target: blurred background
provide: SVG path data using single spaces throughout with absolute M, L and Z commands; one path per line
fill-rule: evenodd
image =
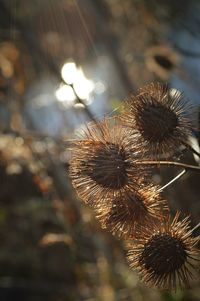
M 200 279 L 195 280 L 189 289 L 175 293 L 149 289 L 141 284 L 135 272 L 131 271 L 126 261 L 123 242 L 116 239 L 101 229 L 91 210 L 78 199 L 71 185 L 68 175 L 68 168 L 70 156 L 69 141 L 75 137 L 88 121 L 101 119 L 106 115 L 112 116 L 119 112 L 122 102 L 132 93 L 145 84 L 154 81 L 168 82 L 171 86 L 185 93 L 195 107 L 193 121 L 198 133 L 200 96 L 200 1 L 190 0 L 61 0 L 0 0 L 0 188 L 0 301 L 38 301 L 42 300 L 55 301 L 147 301 L 193 301 L 200 300 Z M 199 185 L 200 177 L 196 174 L 188 174 L 177 183 L 165 190 L 165 197 L 169 200 L 172 210 L 181 209 L 185 214 L 190 213 L 194 224 L 200 221 Z M 164 184 L 179 171 L 163 169 L 155 172 L 152 180 L 156 183 Z M 190 154 L 184 152 L 182 156 L 189 163 L 198 164 Z M 198 150 L 198 139 L 192 142 Z

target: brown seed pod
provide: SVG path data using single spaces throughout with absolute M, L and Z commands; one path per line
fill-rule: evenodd
M 180 58 L 178 54 L 171 48 L 165 45 L 161 45 L 157 46 L 153 46 L 147 49 L 145 53 L 145 61 L 148 69 L 154 73 L 159 77 L 164 80 L 168 80 L 172 73 L 172 72 L 177 66 L 180 60 Z
M 81 140 L 76 141 L 72 150 L 72 159 L 70 163 L 70 174 L 73 185 L 81 199 L 93 207 L 95 207 L 99 202 L 102 203 L 103 199 L 114 199 L 126 191 L 137 191 L 143 179 L 146 174 L 144 165 L 135 164 L 140 156 L 140 150 L 139 145 L 130 143 L 124 130 L 120 125 L 116 118 L 111 118 L 95 124 L 93 123 L 88 126 L 84 138 Z
M 179 213 L 177 213 L 171 224 L 170 222 L 170 218 L 167 219 L 160 224 L 155 224 L 154 229 L 148 228 L 144 229 L 144 231 L 141 235 L 141 239 L 135 240 L 133 245 L 129 247 L 128 258 L 131 267 L 138 270 L 143 282 L 152 287 L 168 289 L 176 289 L 178 287 L 188 286 L 189 280 L 193 275 L 197 261 L 197 257 L 198 251 L 196 247 L 200 237 L 193 238 L 192 231 L 189 226 L 189 218 L 187 217 L 183 220 L 179 222 Z
M 113 234 L 123 238 L 130 239 L 136 237 L 138 228 L 142 226 L 147 228 L 150 224 L 160 222 L 160 219 L 169 212 L 167 202 L 163 200 L 158 192 L 157 186 L 150 185 L 136 191 L 134 192 L 126 192 L 118 197 L 110 201 L 108 200 L 104 201 L 100 206 L 96 208 L 97 217 L 100 222 L 102 227 L 108 230 Z
M 182 94 L 178 91 L 174 92 L 165 85 L 158 83 L 153 83 L 144 87 L 137 96 L 132 96 L 128 101 L 125 108 L 127 113 L 121 116 L 123 122 L 133 133 L 137 132 L 141 144 L 146 151 L 146 153 L 151 157 L 157 157 L 162 156 L 167 157 L 177 151 L 178 148 L 186 143 L 191 132 L 192 127 L 187 114 L 191 108 L 187 102 L 183 98 Z

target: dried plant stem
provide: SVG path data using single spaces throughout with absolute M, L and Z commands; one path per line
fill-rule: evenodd
M 158 192 L 162 191 L 176 181 L 182 177 L 187 171 L 185 168 L 184 170 L 183 170 L 176 176 L 166 184 L 159 189 Z
M 198 166 L 187 164 L 181 162 L 171 161 L 160 161 L 154 160 L 156 161 L 146 160 L 141 160 L 143 161 L 138 161 L 134 163 L 139 165 L 143 164 L 144 165 L 156 165 L 154 166 L 164 165 L 169 166 L 182 167 L 188 171 L 196 171 L 200 172 L 200 166 Z
M 200 227 L 200 221 L 196 226 L 192 228 L 192 232 L 193 232 Z
M 193 153 L 199 157 L 200 159 L 200 153 L 195 150 L 192 146 L 186 143 L 184 145 Z

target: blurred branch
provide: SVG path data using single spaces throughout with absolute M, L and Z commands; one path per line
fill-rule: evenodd
M 13 290 L 20 289 L 24 290 L 24 289 L 36 292 L 42 292 L 46 293 L 59 292 L 68 293 L 69 288 L 73 289 L 73 286 L 66 283 L 66 282 L 62 284 L 59 282 L 49 282 L 44 280 L 40 281 L 33 281 L 29 280 L 26 278 L 22 278 L 16 277 L 18 278 L 10 277 L 1 277 L 0 280 L 0 289 L 4 288 L 5 289 Z

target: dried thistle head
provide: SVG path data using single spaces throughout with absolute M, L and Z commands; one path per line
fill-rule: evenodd
M 124 123 L 133 133 L 137 132 L 141 143 L 146 151 L 146 153 L 152 157 L 164 156 L 167 157 L 176 151 L 181 145 L 185 145 L 191 132 L 191 124 L 187 115 L 190 108 L 188 103 L 183 98 L 183 97 L 179 91 L 174 92 L 165 85 L 158 83 L 152 83 L 152 84 L 145 86 L 137 96 L 132 96 L 127 103 L 126 113 L 121 117 Z
M 178 287 L 188 286 L 189 279 L 192 278 L 197 260 L 197 250 L 196 246 L 199 240 L 199 237 L 193 237 L 189 225 L 189 218 L 187 217 L 183 220 L 179 222 L 179 213 L 177 213 L 171 224 L 169 218 L 162 223 L 155 226 L 153 230 L 149 228 L 144 229 L 144 231 L 141 235 L 141 239 L 138 239 L 129 250 L 128 255 L 128 259 L 132 268 L 136 268 L 138 270 L 142 280 L 149 286 L 154 287 L 168 289 L 176 289 Z
M 89 125 L 83 139 L 76 141 L 72 150 L 72 159 L 70 163 L 70 174 L 73 186 L 82 200 L 94 207 L 104 199 L 114 199 L 124 191 L 133 191 L 137 190 L 146 174 L 144 166 L 136 164 L 137 160 L 140 156 L 139 145 L 130 143 L 126 133 L 115 118 L 111 120 L 105 120 L 96 124 L 93 123 Z
M 169 212 L 168 206 L 166 201 L 162 199 L 158 191 L 157 187 L 150 185 L 137 190 L 139 191 L 127 192 L 110 201 L 108 200 L 105 201 L 96 208 L 97 217 L 101 224 L 102 228 L 109 230 L 112 234 L 128 239 L 134 238 L 137 234 L 137 229 L 142 226 L 147 228 L 150 224 L 160 222 L 160 219 Z
M 180 58 L 178 54 L 171 48 L 165 45 L 161 45 L 157 46 L 149 47 L 145 53 L 145 59 L 147 67 L 150 71 L 156 74 L 156 75 L 164 80 L 168 80 L 171 75 L 172 71 L 176 68 L 180 60 Z

